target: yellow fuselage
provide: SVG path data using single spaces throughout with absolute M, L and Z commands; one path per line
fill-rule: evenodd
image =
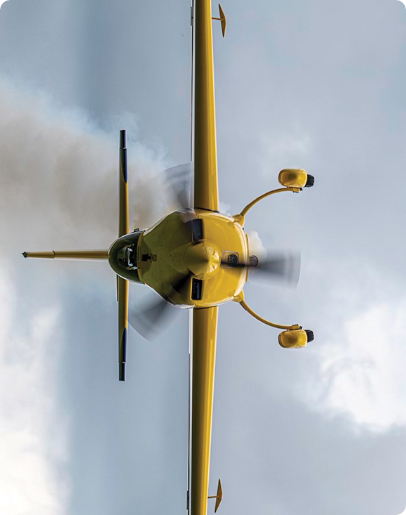
M 165 298 L 175 304 L 202 308 L 215 306 L 230 300 L 240 293 L 246 281 L 248 269 L 221 266 L 221 261 L 227 260 L 230 254 L 236 255 L 239 262 L 246 262 L 248 255 L 247 238 L 240 224 L 231 217 L 219 213 L 197 209 L 187 212 L 187 216 L 201 219 L 203 226 L 203 237 L 197 242 L 191 242 L 191 235 L 185 223 L 185 212 L 174 212 L 163 219 L 150 229 L 143 232 L 139 239 L 137 250 L 137 267 L 140 280 L 152 288 Z M 194 278 L 202 281 L 202 285 L 200 299 L 192 299 L 192 273 Z M 191 279 L 177 292 L 172 287 L 189 275 Z

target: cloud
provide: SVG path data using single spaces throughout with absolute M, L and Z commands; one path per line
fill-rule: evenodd
M 314 408 L 331 416 L 342 415 L 349 417 L 356 426 L 379 432 L 398 426 L 406 426 L 406 414 L 404 408 L 406 401 L 406 383 L 404 377 L 404 372 L 406 365 L 406 355 L 404 351 L 404 337 L 406 330 L 406 297 L 398 292 L 396 287 L 392 287 L 375 271 L 356 267 L 360 270 L 352 285 L 342 279 L 341 284 L 335 282 L 329 295 L 330 299 L 326 304 L 331 315 L 325 315 L 323 324 L 328 327 L 318 340 L 318 345 L 312 348 L 318 362 L 318 374 L 308 382 L 306 394 L 308 403 Z M 386 284 L 387 295 L 378 294 L 384 290 L 382 284 Z M 349 276 L 344 272 L 341 277 Z
M 3 80 L 0 84 L 0 192 L 0 231 L 3 244 L 0 250 L 0 380 L 3 394 L 0 400 L 0 480 L 2 487 L 0 498 L 0 512 L 9 515 L 57 515 L 66 513 L 71 487 L 69 478 L 64 471 L 69 458 L 69 443 L 70 419 L 61 406 L 58 396 L 58 374 L 65 335 L 60 330 L 64 305 L 60 295 L 65 267 L 69 267 L 70 284 L 75 283 L 75 264 L 62 261 L 58 263 L 24 260 L 20 253 L 25 250 L 91 249 L 108 248 L 118 234 L 118 132 L 122 122 L 129 129 L 128 141 L 131 218 L 133 225 L 145 227 L 167 213 L 170 207 L 170 198 L 159 172 L 167 166 L 163 149 L 149 149 L 135 140 L 137 128 L 132 118 L 122 117 L 117 123 L 117 129 L 110 133 L 101 131 L 88 120 L 85 113 L 60 108 L 41 92 L 27 92 Z M 113 281 L 113 276 L 107 265 L 86 263 L 86 271 L 97 269 L 99 282 L 108 274 L 108 280 Z
M 92 244 L 87 233 L 91 230 L 98 246 L 103 239 L 110 244 L 117 233 L 118 207 L 118 132 L 124 122 L 128 130 L 128 146 L 130 197 L 133 209 L 131 222 L 142 227 L 151 224 L 167 212 L 169 199 L 163 186 L 163 180 L 159 172 L 166 167 L 164 151 L 146 148 L 134 139 L 137 134 L 136 124 L 126 116 L 116 121 L 117 129 L 110 133 L 102 132 L 88 120 L 84 112 L 57 108 L 42 92 L 30 93 L 21 91 L 4 82 L 0 82 L 0 106 L 2 113 L 0 124 L 0 185 L 2 192 L 2 210 L 14 215 L 10 221 L 15 230 L 24 221 L 24 232 L 32 232 L 35 226 L 36 239 L 41 246 L 41 237 L 51 234 L 56 245 L 71 240 L 72 244 L 85 238 Z
M 250 255 L 254 255 L 258 257 L 258 258 L 262 258 L 266 256 L 266 249 L 264 246 L 262 241 L 259 236 L 258 232 L 254 231 L 249 231 L 246 233 L 248 238 Z
M 311 137 L 306 132 L 306 130 L 301 129 L 297 126 L 293 126 L 290 131 L 286 130 L 281 134 L 265 134 L 260 137 L 260 166 L 264 175 L 275 174 L 275 170 L 291 167 L 301 168 L 304 158 L 312 154 L 314 147 Z
M 69 491 L 69 485 L 67 479 L 61 475 L 57 480 L 50 463 L 60 462 L 66 459 L 66 418 L 58 411 L 52 391 L 56 378 L 56 364 L 59 348 L 54 342 L 59 318 L 59 311 L 57 307 L 39 310 L 18 324 L 19 312 L 16 290 L 5 272 L 7 268 L 3 260 L 0 275 L 1 342 L 0 351 L 0 381 L 3 394 L 0 400 L 0 425 L 1 429 L 0 448 L 1 461 L 0 468 L 0 481 L 2 485 L 2 492 L 0 496 L 0 512 L 12 515 L 29 513 L 51 515 L 63 513 L 63 506 Z

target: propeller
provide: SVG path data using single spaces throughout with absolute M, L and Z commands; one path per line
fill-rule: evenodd
M 263 259 L 259 259 L 255 256 L 251 256 L 248 263 L 239 263 L 237 254 L 230 253 L 225 260 L 221 261 L 223 266 L 238 268 L 250 268 L 252 271 L 252 278 L 256 275 L 267 275 L 294 285 L 298 283 L 300 272 L 300 254 L 271 254 L 269 258 Z M 185 209 L 184 216 L 185 223 L 190 229 L 192 241 L 198 243 L 203 237 L 202 220 L 194 218 L 193 211 L 188 209 L 191 204 L 192 163 L 187 163 L 169 168 L 163 172 L 178 204 L 179 208 Z
M 192 172 L 192 163 L 189 162 L 169 168 L 163 171 L 168 185 L 172 191 L 179 209 L 187 209 L 192 205 L 191 198 Z
M 296 285 L 299 279 L 300 271 L 300 254 L 289 254 L 275 253 L 266 258 L 260 260 L 255 256 L 250 256 L 249 261 L 245 263 L 239 261 L 238 255 L 231 253 L 221 263 L 223 267 L 234 268 L 247 268 L 253 271 L 253 276 L 257 274 L 262 276 L 267 275 L 275 279 L 279 279 L 291 284 Z
M 196 218 L 192 218 L 185 222 L 185 224 L 189 230 L 190 231 L 191 239 L 193 243 L 199 243 L 203 238 L 203 224 L 202 219 Z
M 131 326 L 142 336 L 146 339 L 150 340 L 157 336 L 168 324 L 173 321 L 180 312 L 180 310 L 170 303 L 170 295 L 167 300 L 160 297 L 151 302 L 140 310 L 131 310 L 128 319 Z M 187 285 L 193 274 L 189 273 L 172 286 L 174 292 L 181 293 L 182 289 Z
M 140 335 L 149 340 L 157 336 L 169 322 L 169 318 L 174 319 L 180 310 L 170 303 L 171 296 L 175 293 L 181 293 L 183 288 L 188 284 L 194 274 L 190 272 L 179 280 L 179 281 L 172 285 L 173 293 L 169 296 L 167 300 L 160 297 L 156 298 L 146 306 L 140 309 L 131 310 L 128 320 L 130 324 Z M 193 244 L 199 243 L 203 238 L 203 224 L 201 219 L 195 218 L 194 211 L 186 209 L 183 214 L 183 221 L 190 234 L 190 239 Z

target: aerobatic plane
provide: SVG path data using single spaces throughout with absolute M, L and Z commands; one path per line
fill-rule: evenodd
M 129 281 L 143 284 L 160 294 L 159 302 L 138 316 L 144 334 L 154 329 L 167 306 L 172 305 L 193 310 L 190 367 L 191 378 L 187 509 L 190 515 L 206 515 L 209 498 L 216 498 L 214 509 L 218 510 L 223 494 L 220 480 L 216 495 L 209 496 L 208 492 L 218 311 L 220 305 L 229 301 L 237 302 L 259 321 L 282 330 L 278 337 L 279 344 L 285 348 L 302 348 L 313 339 L 313 332 L 298 325 L 281 325 L 270 322 L 252 311 L 245 301 L 243 289 L 252 270 L 261 271 L 271 276 L 281 276 L 293 279 L 297 271 L 297 260 L 291 256 L 274 255 L 264 261 L 250 253 L 249 242 L 244 230 L 245 217 L 250 209 L 263 198 L 277 193 L 288 192 L 299 193 L 302 189 L 313 185 L 315 179 L 302 169 L 284 169 L 279 174 L 280 188 L 267 192 L 248 204 L 239 214 L 228 216 L 219 212 L 219 201 L 215 109 L 212 20 L 220 20 L 223 37 L 226 31 L 226 19 L 223 9 L 219 5 L 219 17 L 212 17 L 211 0 L 195 0 L 192 9 L 193 67 L 193 118 L 192 200 L 180 194 L 182 207 L 149 228 L 130 231 L 126 136 L 125 130 L 120 131 L 119 200 L 119 224 L 118 237 L 107 250 L 23 252 L 25 258 L 74 259 L 107 260 L 117 277 L 118 323 L 118 347 L 119 381 L 125 381 L 128 329 Z

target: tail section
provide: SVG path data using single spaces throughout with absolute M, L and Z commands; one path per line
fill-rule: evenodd
M 126 352 L 127 337 L 128 329 L 128 310 L 129 288 L 129 281 L 118 276 L 118 323 L 119 335 L 118 333 L 119 341 L 119 381 L 125 381 Z
M 96 250 L 92 251 L 59 251 L 37 252 L 23 252 L 22 255 L 26 258 L 56 259 L 85 260 L 108 260 L 109 256 L 108 251 L 100 250 Z
M 126 136 L 126 130 L 120 130 L 120 146 L 119 153 L 120 151 L 119 190 L 119 237 L 129 233 L 129 196 L 128 191 L 127 168 L 127 159 Z
M 129 289 L 129 281 L 117 275 L 117 291 L 119 328 L 119 350 L 118 355 L 119 367 L 119 381 L 125 381 L 126 347 L 128 327 L 128 311 Z M 119 177 L 119 238 L 129 233 L 129 200 L 127 174 L 126 130 L 120 130 L 120 146 L 119 150 L 120 154 Z M 58 259 L 83 260 L 109 260 L 110 264 L 115 271 L 115 267 L 111 261 L 110 251 L 114 248 L 114 243 L 110 250 L 105 250 L 53 251 L 41 252 L 23 252 L 24 258 Z
M 128 311 L 129 289 L 129 281 L 121 277 L 118 277 L 118 293 L 117 297 L 118 303 L 118 328 L 119 332 L 118 336 L 119 340 L 118 356 L 119 362 L 119 381 L 125 381 L 126 351 L 126 347 L 128 328 Z M 129 233 L 129 204 L 127 166 L 126 131 L 121 129 L 120 134 L 120 140 L 119 193 L 119 237 L 123 236 Z

